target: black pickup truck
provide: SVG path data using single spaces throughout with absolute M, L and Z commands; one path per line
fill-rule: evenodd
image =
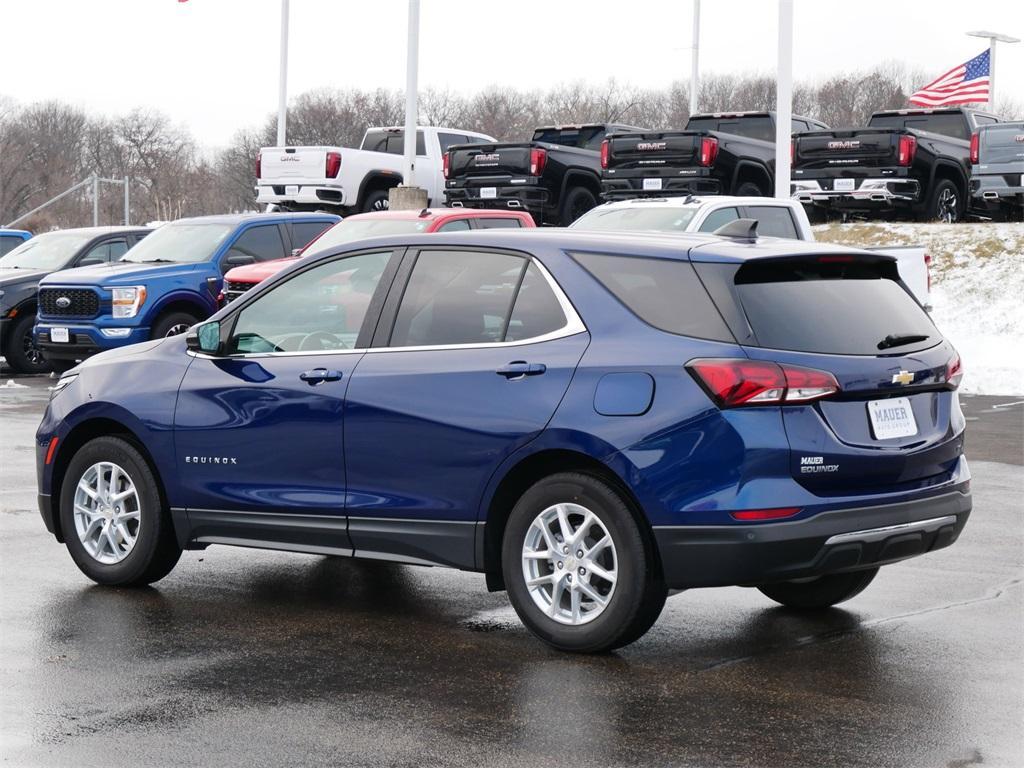
M 970 171 L 970 136 L 979 126 L 999 122 L 996 116 L 964 108 L 895 110 L 874 113 L 865 128 L 808 132 L 794 136 L 791 193 L 807 206 L 809 216 L 816 218 L 829 211 L 862 213 L 899 210 L 912 214 L 921 221 L 960 221 L 966 212 Z
M 972 136 L 970 145 L 971 173 L 970 183 L 972 208 L 986 216 L 1001 215 L 1012 220 L 1024 220 L 1024 122 L 1018 121 L 981 126 Z
M 588 124 L 584 125 L 539 127 L 530 142 L 459 145 L 450 147 L 444 158 L 445 195 L 447 204 L 454 207 L 517 209 L 528 211 L 538 224 L 547 223 L 566 226 L 597 204 L 600 193 L 600 147 L 607 134 L 617 131 L 644 129 L 617 124 Z
M 774 188 L 775 146 L 775 112 L 737 112 L 693 115 L 683 130 L 653 132 L 637 131 L 612 133 L 601 146 L 602 196 L 608 200 L 653 196 L 725 194 L 747 196 L 771 195 Z M 801 116 L 792 116 L 792 132 L 828 128 L 823 123 Z

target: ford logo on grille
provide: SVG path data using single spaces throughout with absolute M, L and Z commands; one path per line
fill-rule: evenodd
M 55 303 L 58 308 L 62 309 L 66 309 L 70 307 L 72 302 L 70 298 L 66 296 L 62 296 L 57 298 Z

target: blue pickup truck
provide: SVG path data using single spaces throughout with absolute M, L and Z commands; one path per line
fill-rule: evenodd
M 303 247 L 340 218 L 330 214 L 306 213 L 302 214 L 233 214 L 182 219 L 160 227 L 117 263 L 66 270 L 48 276 L 40 282 L 37 322 L 34 330 L 36 344 L 56 371 L 68 370 L 76 362 L 104 350 L 179 333 L 216 312 L 225 271 L 237 266 L 282 258 Z

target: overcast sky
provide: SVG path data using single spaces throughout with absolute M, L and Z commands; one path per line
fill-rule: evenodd
M 20 0 L 4 3 L 4 32 L 0 46 L 0 94 L 25 102 L 58 98 L 104 114 L 123 113 L 138 105 L 159 108 L 191 130 L 207 146 L 224 146 L 236 129 L 260 123 L 277 104 L 280 0 Z M 644 87 L 660 87 L 690 76 L 691 0 L 591 0 L 422 0 L 420 84 L 471 93 L 499 83 L 531 88 L 578 80 L 601 84 L 609 78 Z M 982 51 L 986 41 L 964 36 L 967 30 L 989 29 L 1024 38 L 1024 12 L 1020 0 L 893 2 L 889 0 L 795 0 L 794 76 L 811 80 L 888 59 L 900 60 L 936 76 Z M 290 94 L 320 87 L 403 88 L 405 76 L 406 2 L 402 0 L 291 0 Z M 701 70 L 709 73 L 775 71 L 777 4 L 771 0 L 703 0 L 702 11 Z M 1000 45 L 997 72 L 999 94 L 1024 103 L 1024 44 Z

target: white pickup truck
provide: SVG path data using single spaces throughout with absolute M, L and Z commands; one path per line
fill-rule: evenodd
M 758 235 L 814 241 L 815 236 L 803 207 L 797 200 L 759 197 L 702 196 L 635 198 L 610 202 L 593 208 L 571 224 L 570 228 L 590 230 L 681 232 L 712 232 L 731 221 L 741 218 L 758 219 Z M 923 307 L 930 311 L 930 257 L 922 246 L 883 246 L 867 248 L 896 258 L 900 277 Z
M 366 131 L 359 149 L 321 146 L 269 147 L 261 149 L 256 162 L 257 202 L 292 211 L 327 210 L 346 214 L 386 209 L 389 189 L 403 182 L 404 160 L 404 129 L 400 127 L 372 127 Z M 471 131 L 441 127 L 421 127 L 417 129 L 415 184 L 427 190 L 429 205 L 442 204 L 444 197 L 443 160 L 449 145 L 494 142 L 492 137 Z

